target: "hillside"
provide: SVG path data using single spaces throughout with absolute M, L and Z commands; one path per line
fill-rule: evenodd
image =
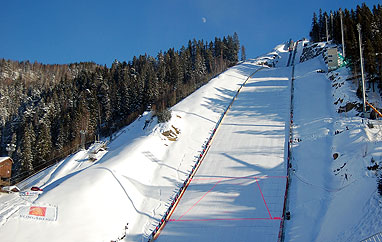
M 44 188 L 44 193 L 38 196 L 22 197 L 17 194 L 1 195 L 1 217 L 2 225 L 0 229 L 2 241 L 23 241 L 27 240 L 44 241 L 108 241 L 116 239 L 125 233 L 125 227 L 128 222 L 127 239 L 135 241 L 148 237 L 168 206 L 168 201 L 176 192 L 179 185 L 183 183 L 195 160 L 225 108 L 239 87 L 253 71 L 257 61 L 244 63 L 227 70 L 178 104 L 172 107 L 172 118 L 168 123 L 158 124 L 152 113 L 146 112 L 130 125 L 123 129 L 115 135 L 106 152 L 101 153 L 99 159 L 93 163 L 89 160 L 87 151 L 81 151 L 67 158 L 56 165 L 34 176 L 19 185 L 24 191 L 34 185 Z M 49 205 L 57 209 L 57 220 L 53 222 L 49 221 L 36 221 L 20 218 L 18 210 L 22 205 Z M 34 231 L 45 231 L 38 234 Z M 14 233 L 15 229 L 22 232 Z
M 215 39 L 209 42 L 194 39 L 178 50 L 171 48 L 164 52 L 160 51 L 155 57 L 146 54 L 134 57 L 128 62 L 115 60 L 110 67 L 98 65 L 92 62 L 65 64 L 65 65 L 33 63 L 26 61 L 16 61 L 0 59 L 0 140 L 0 155 L 13 157 L 14 162 L 11 183 L 18 182 L 35 173 L 78 151 L 81 146 L 87 146 L 100 136 L 112 138 L 113 134 L 132 122 L 145 111 L 150 110 L 160 115 L 163 111 L 179 102 L 218 74 L 237 63 L 238 59 L 239 40 L 237 33 L 233 35 Z M 7 151 L 7 146 L 16 148 Z
M 367 167 L 380 164 L 382 155 L 380 149 L 382 137 L 379 121 L 360 118 L 356 109 L 338 113 L 338 109 L 348 103 L 359 103 L 350 70 L 343 68 L 329 73 L 322 55 L 300 61 L 305 41 L 297 43 L 294 61 L 287 67 L 289 54 L 285 44 L 277 46 L 270 54 L 238 64 L 214 78 L 195 92 L 171 108 L 172 119 L 165 123 L 158 123 L 152 112 L 145 112 L 131 124 L 113 135 L 107 149 L 99 152 L 94 162 L 89 159 L 89 150 L 82 150 L 70 156 L 51 167 L 20 183 L 21 193 L 0 194 L 0 237 L 3 242 L 46 241 L 147 241 L 168 210 L 177 194 L 203 154 L 205 160 L 195 174 L 198 184 L 187 189 L 172 219 L 195 220 L 193 225 L 202 233 L 193 233 L 187 226 L 169 222 L 159 237 L 163 241 L 180 238 L 184 241 L 194 241 L 190 235 L 198 235 L 198 241 L 217 241 L 248 240 L 252 236 L 274 240 L 278 239 L 284 201 L 285 184 L 265 177 L 285 177 L 287 166 L 290 113 L 292 109 L 291 158 L 289 192 L 286 208 L 291 214 L 291 220 L 285 220 L 284 241 L 359 241 L 382 230 L 380 196 L 377 191 L 376 180 L 380 169 L 368 171 Z M 215 230 L 201 220 L 224 218 L 263 218 L 268 215 L 265 227 L 261 222 L 247 223 L 242 221 L 235 227 L 228 225 Z M 38 215 L 24 216 L 25 207 L 47 207 L 49 219 L 44 220 Z M 205 177 L 228 177 L 237 179 L 226 184 L 200 184 Z M 44 191 L 41 195 L 21 196 L 33 186 L 40 186 Z M 369 101 L 377 105 L 382 103 L 369 91 Z M 203 201 L 199 195 L 211 191 L 212 196 Z M 206 154 L 205 147 L 216 132 L 210 148 Z M 253 176 L 257 179 L 249 182 L 241 179 Z M 190 203 L 197 209 L 188 214 Z M 214 130 L 224 115 L 221 128 Z M 214 192 L 210 187 L 219 187 Z M 220 231 L 221 236 L 213 236 Z M 201 203 L 197 208 L 198 198 Z

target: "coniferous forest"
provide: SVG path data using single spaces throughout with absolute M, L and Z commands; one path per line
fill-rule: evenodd
M 361 6 L 357 5 L 356 10 L 351 9 L 351 10 L 346 9 L 342 10 L 342 17 L 344 32 L 345 53 L 346 57 L 350 62 L 350 66 L 356 77 L 360 72 L 360 57 L 357 24 L 361 24 L 361 36 L 362 40 L 364 64 L 369 84 L 372 84 L 372 88 L 376 84 L 382 87 L 382 8 L 380 4 L 373 6 L 372 11 L 364 2 Z M 313 42 L 326 41 L 326 17 L 328 22 L 329 41 L 330 40 L 337 44 L 342 44 L 341 28 L 340 11 L 336 11 L 328 13 L 320 10 L 318 14 L 313 13 L 312 28 L 310 33 L 310 37 Z
M 26 61 L 0 60 L 0 156 L 10 155 L 14 161 L 12 176 L 12 183 L 19 181 L 36 172 L 60 160 L 79 149 L 81 142 L 81 130 L 86 131 L 85 136 L 86 143 L 94 142 L 96 135 L 107 137 L 133 121 L 147 109 L 157 113 L 163 112 L 209 81 L 214 76 L 237 63 L 238 59 L 239 43 L 238 34 L 232 35 L 209 42 L 193 40 L 179 50 L 170 49 L 165 52 L 159 52 L 155 58 L 146 54 L 135 58 L 128 62 L 122 62 L 114 61 L 110 68 L 91 62 L 60 65 L 50 65 Z M 11 148 L 7 150 L 7 146 L 15 147 L 14 152 Z

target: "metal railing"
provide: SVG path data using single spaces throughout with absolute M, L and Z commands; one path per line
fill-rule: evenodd
M 362 242 L 382 242 L 382 232 L 380 232 L 378 233 L 373 235 L 363 240 L 360 241 Z

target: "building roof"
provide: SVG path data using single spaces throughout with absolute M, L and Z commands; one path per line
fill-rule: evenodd
M 11 158 L 9 157 L 0 157 L 0 163 L 6 160 L 11 159 L 12 163 L 13 162 Z

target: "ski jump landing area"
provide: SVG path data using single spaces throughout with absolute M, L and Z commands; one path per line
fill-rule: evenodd
M 156 241 L 277 241 L 283 209 L 286 184 L 287 143 L 289 131 L 290 105 L 290 68 L 273 68 L 259 71 L 247 83 L 241 90 L 238 96 L 219 127 L 208 152 L 197 172 L 168 222 Z

